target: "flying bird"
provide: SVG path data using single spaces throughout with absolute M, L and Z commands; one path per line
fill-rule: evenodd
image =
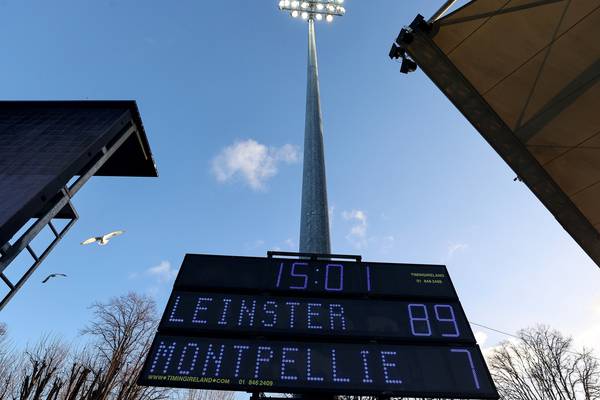
M 111 239 L 117 236 L 121 236 L 124 232 L 123 230 L 119 230 L 97 237 L 92 237 L 86 240 L 81 243 L 82 245 L 86 245 L 91 244 L 96 242 L 101 246 L 107 245 L 110 240 Z
M 49 279 L 56 277 L 67 277 L 67 275 L 62 273 L 55 273 L 48 275 L 42 282 L 42 283 L 46 283 Z

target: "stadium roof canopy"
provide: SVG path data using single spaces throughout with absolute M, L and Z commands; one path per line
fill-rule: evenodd
M 7 293 L 2 297 L 0 292 L 0 310 L 4 307 L 68 231 L 79 216 L 70 200 L 88 181 L 92 176 L 123 176 L 156 177 L 157 171 L 140 115 L 135 101 L 0 101 L 0 278 L 6 285 Z M 35 262 L 16 281 L 4 272 L 23 250 L 27 250 Z M 34 250 L 30 243 L 46 227 L 52 231 L 54 239 L 42 252 Z M 63 229 L 58 229 L 53 222 L 58 219 L 70 220 Z
M 463 114 L 532 191 L 595 262 L 600 266 L 600 0 L 473 0 L 442 18 L 428 22 L 419 16 L 398 38 L 397 42 Z

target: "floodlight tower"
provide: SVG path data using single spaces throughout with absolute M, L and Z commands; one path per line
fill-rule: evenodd
M 279 5 L 280 10 L 288 13 L 294 18 L 300 18 L 308 22 L 308 71 L 305 128 L 302 195 L 300 239 L 300 253 L 308 253 L 331 254 L 324 151 L 323 140 L 323 129 L 320 99 L 315 31 L 315 21 L 323 21 L 332 22 L 336 16 L 343 16 L 346 12 L 342 4 L 345 0 L 280 0 Z

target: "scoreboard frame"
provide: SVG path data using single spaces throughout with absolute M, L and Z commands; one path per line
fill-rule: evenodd
M 191 254 L 185 256 L 160 322 L 157 333 L 138 380 L 138 384 L 168 387 L 308 394 L 313 393 L 451 398 L 498 399 L 498 393 L 446 267 L 442 265 L 367 263 L 359 256 L 322 255 L 270 251 L 268 257 L 245 257 Z M 438 373 L 435 379 L 412 375 L 410 379 L 421 383 L 424 390 L 408 390 L 388 385 L 387 368 L 409 368 L 398 360 L 384 367 L 385 383 L 348 387 L 311 384 L 310 380 L 298 386 L 285 386 L 283 369 L 295 367 L 280 348 L 285 342 L 292 342 L 301 347 L 315 346 L 333 351 L 333 375 L 336 369 L 335 348 L 352 349 L 370 346 L 367 353 L 381 351 L 381 362 L 388 363 L 389 354 L 396 356 L 411 354 L 413 361 L 428 348 L 448 355 L 448 351 L 468 353 L 469 366 L 448 370 L 449 360 L 438 357 L 427 368 Z M 270 304 L 271 315 L 277 307 L 272 304 L 296 298 L 298 304 L 319 301 L 339 304 L 388 302 L 392 305 L 401 305 L 407 310 L 412 337 L 408 334 L 401 335 L 351 332 L 341 335 L 326 330 L 313 332 L 308 329 L 274 329 L 276 316 L 259 328 L 255 326 L 255 304 Z M 219 368 L 222 361 L 231 375 L 234 368 L 238 374 L 241 358 L 234 363 L 228 350 L 223 354 L 227 342 L 262 343 L 262 347 L 271 351 L 271 362 L 281 362 L 281 375 L 259 376 L 258 362 L 264 355 L 258 350 L 256 379 L 241 379 L 224 384 L 223 372 L 217 369 L 215 378 L 205 378 L 208 364 L 216 359 L 210 347 L 205 347 L 205 361 L 198 357 L 203 341 L 215 340 L 220 345 Z M 402 288 L 393 293 L 388 288 L 378 292 L 377 282 L 387 285 L 394 274 L 405 281 L 397 282 Z M 223 307 L 220 322 L 228 326 L 220 327 L 215 325 L 216 312 L 209 308 L 227 298 L 230 302 Z M 451 318 L 431 311 L 433 306 L 450 303 L 455 307 Z M 456 379 L 451 391 L 432 389 L 451 373 Z M 463 379 L 468 379 L 471 372 L 477 384 L 473 391 L 457 392 Z M 341 362 L 356 378 L 361 364 L 354 355 L 350 362 Z M 184 308 L 177 308 L 182 295 L 198 296 L 194 309 L 189 302 Z M 235 317 L 226 313 L 231 302 L 241 304 L 237 326 Z M 363 276 L 363 284 L 345 287 L 345 278 Z M 436 337 L 431 337 L 436 316 L 438 323 L 446 324 Z M 184 364 L 198 373 L 193 376 L 178 375 Z M 149 374 L 162 361 L 165 375 Z M 283 285 L 282 271 L 286 269 L 292 280 Z M 366 271 L 365 266 L 371 266 L 370 274 L 357 275 L 355 271 Z M 456 327 L 456 335 L 440 336 L 440 332 L 453 332 L 451 327 Z M 310 326 L 311 316 L 308 308 L 303 319 Z M 177 369 L 170 363 L 173 355 L 179 357 Z M 326 274 L 332 271 L 339 272 L 337 281 Z M 307 380 L 311 373 L 300 369 L 295 374 L 304 373 Z M 289 310 L 282 313 L 289 326 Z M 389 323 L 391 313 L 387 312 L 382 318 Z M 183 341 L 187 341 L 183 350 L 175 350 Z M 273 255 L 295 256 L 299 258 L 280 258 Z M 308 281 L 314 277 L 315 286 L 309 287 Z M 378 271 L 384 271 L 382 279 L 377 280 Z M 390 346 L 398 351 L 382 351 Z M 410 275 L 411 270 L 426 271 Z M 319 272 L 313 276 L 306 269 Z M 338 260 L 351 257 L 352 262 Z M 487 392 L 475 392 L 483 387 Z M 195 364 L 205 362 L 204 368 Z M 483 383 L 480 387 L 476 373 Z M 306 362 L 298 355 L 298 362 Z M 413 368 L 422 372 L 422 366 Z M 301 266 L 294 270 L 293 264 Z M 272 357 L 278 351 L 277 359 Z

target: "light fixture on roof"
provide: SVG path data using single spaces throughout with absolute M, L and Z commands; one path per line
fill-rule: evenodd
M 416 62 L 409 58 L 406 52 L 405 48 L 401 47 L 394 43 L 391 48 L 388 56 L 392 59 L 402 59 L 401 65 L 400 72 L 406 74 L 413 72 L 418 68 Z
M 400 72 L 406 74 L 413 72 L 417 69 L 417 63 L 405 56 L 402 61 Z

